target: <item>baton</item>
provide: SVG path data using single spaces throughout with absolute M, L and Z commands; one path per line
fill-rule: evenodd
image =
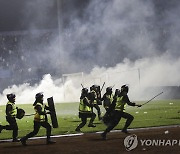
M 82 88 L 84 88 L 84 87 L 81 83 Z
M 23 115 L 26 116 L 31 116 L 36 114 L 26 114 L 28 115 Z
M 105 84 L 105 82 L 104 82 L 100 91 L 101 92 Z
M 158 96 L 162 94 L 164 92 L 162 92 L 158 94 L 146 102 L 141 105 L 142 106 L 148 103 Z

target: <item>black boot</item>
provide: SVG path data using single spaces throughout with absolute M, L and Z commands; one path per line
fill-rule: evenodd
M 45 143 L 48 144 L 55 144 L 57 142 L 50 140 L 49 140 Z
M 127 130 L 126 128 L 123 128 L 121 132 L 125 133 L 126 134 L 130 134 Z
M 3 126 L 1 124 L 0 127 L 0 134 L 3 129 Z
M 78 127 L 74 130 L 77 132 L 81 132 L 80 128 Z
M 21 142 L 23 146 L 27 146 L 26 141 L 26 139 L 25 138 L 21 138 L 20 141 Z
M 15 138 L 11 141 L 14 142 L 18 142 L 21 141 L 16 138 Z
M 106 136 L 107 133 L 103 132 L 101 135 L 102 139 L 105 140 L 107 139 Z
M 95 127 L 97 126 L 92 123 L 89 123 L 88 127 Z

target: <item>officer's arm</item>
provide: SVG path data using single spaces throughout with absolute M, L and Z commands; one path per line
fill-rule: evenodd
M 128 105 L 133 106 L 141 107 L 142 106 L 130 101 L 127 95 L 122 98 L 126 100 L 123 101 L 127 102 Z
M 40 115 L 45 115 L 47 113 L 43 111 L 42 112 L 42 107 L 40 105 L 36 105 L 35 107 L 37 111 Z
M 131 106 L 135 106 L 136 104 L 135 103 L 130 101 L 127 95 L 126 94 L 123 98 L 123 101 L 127 103 L 127 104 Z
M 112 112 L 115 108 L 117 99 L 117 97 L 114 97 L 113 101 L 110 105 L 107 111 L 108 114 Z
M 105 93 L 101 99 L 101 101 L 104 101 L 106 96 L 105 97 Z
M 12 110 L 12 107 L 9 103 L 6 108 L 6 115 L 8 116 L 12 115 L 10 114 Z
M 84 98 L 83 101 L 84 104 L 90 107 L 92 107 L 93 106 L 91 101 L 91 103 L 89 103 L 87 99 Z
M 45 109 L 50 111 L 50 107 L 45 105 Z

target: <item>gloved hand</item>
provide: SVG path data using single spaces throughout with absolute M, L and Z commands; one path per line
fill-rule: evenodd
M 135 106 L 140 107 L 143 105 L 138 104 Z

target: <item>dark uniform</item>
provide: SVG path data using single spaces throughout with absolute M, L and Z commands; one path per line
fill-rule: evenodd
M 94 99 L 94 97 L 93 93 L 88 93 L 88 89 L 87 88 L 83 88 L 82 91 L 80 99 L 79 110 L 79 118 L 81 118 L 81 122 L 77 127 L 75 130 L 76 131 L 80 131 L 81 128 L 84 127 L 87 122 L 87 118 L 91 118 L 90 119 L 88 126 L 89 127 L 96 127 L 93 123 L 93 122 L 95 119 L 96 115 L 92 110 L 92 102 Z
M 101 105 L 101 99 L 100 86 L 94 85 L 90 87 L 91 94 L 92 93 L 93 93 L 95 97 L 94 101 L 92 102 L 93 106 L 97 111 L 99 120 L 101 120 L 102 119 L 101 114 L 101 113 L 100 109 L 99 104 Z
M 19 140 L 17 139 L 18 133 L 18 126 L 16 121 L 17 109 L 18 109 L 15 104 L 15 96 L 16 98 L 15 94 L 11 93 L 12 94 L 7 94 L 7 99 L 9 100 L 6 105 L 6 121 L 10 124 L 5 126 L 0 125 L 0 134 L 3 129 L 9 130 L 13 130 L 12 139 L 13 137 L 13 142 L 18 142 Z
M 49 107 L 43 104 L 43 94 L 41 93 L 37 93 L 36 95 L 36 99 L 33 105 L 34 107 L 35 112 L 34 121 L 34 130 L 25 136 L 20 139 L 20 140 L 22 144 L 22 145 L 26 146 L 27 145 L 26 142 L 27 139 L 34 136 L 38 133 L 41 126 L 45 128 L 46 128 L 46 133 L 47 137 L 46 142 L 48 144 L 52 144 L 56 142 L 50 140 L 51 132 L 51 126 L 48 122 L 47 117 L 48 112 L 45 111 L 50 109 L 49 108 Z
M 120 93 L 115 95 L 112 105 L 114 109 L 113 111 L 112 108 L 108 111 L 107 110 L 107 114 L 113 114 L 110 116 L 112 116 L 108 124 L 108 127 L 106 129 L 101 135 L 103 139 L 106 139 L 106 134 L 112 130 L 119 122 L 121 118 L 123 118 L 127 119 L 123 129 L 122 128 L 122 132 L 127 133 L 128 133 L 127 129 L 133 120 L 135 118 L 130 114 L 125 112 L 125 105 L 127 104 L 131 106 L 136 106 L 141 107 L 141 105 L 137 105 L 134 103 L 130 102 L 130 101 L 127 94 L 128 92 L 128 87 L 127 85 L 123 85 L 121 88 L 121 92 Z
M 106 92 L 103 96 L 101 100 L 103 101 L 103 105 L 106 111 L 108 110 L 113 101 L 112 87 L 107 87 L 106 90 Z

